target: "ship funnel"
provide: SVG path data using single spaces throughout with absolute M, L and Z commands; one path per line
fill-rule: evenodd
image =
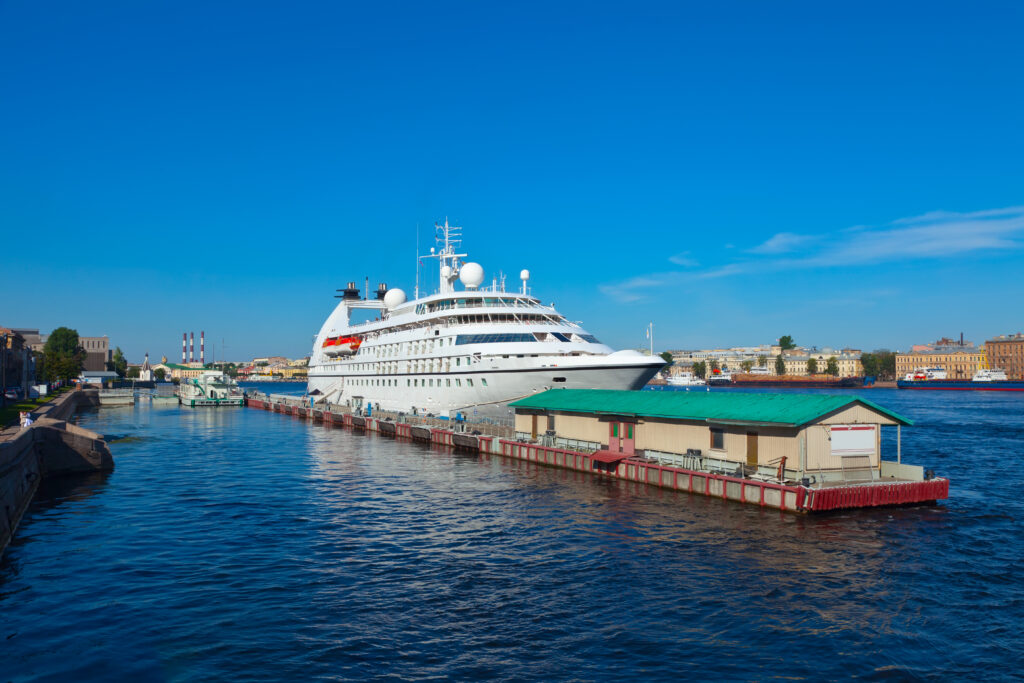
M 360 290 L 356 287 L 354 282 L 348 282 L 347 287 L 343 290 L 343 300 L 355 300 L 360 298 Z
M 387 291 L 387 287 L 386 283 L 379 283 L 376 293 L 376 297 L 379 301 L 383 299 Z

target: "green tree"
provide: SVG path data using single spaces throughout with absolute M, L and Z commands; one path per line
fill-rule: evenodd
M 741 370 L 745 373 L 749 373 L 753 366 L 753 361 L 749 360 L 745 360 L 740 363 Z
M 764 355 L 760 355 L 758 358 L 758 366 L 761 367 L 767 367 L 768 356 Z
M 109 369 L 115 372 L 122 378 L 126 376 L 127 372 L 127 361 L 120 347 L 116 347 L 109 364 Z
M 166 378 L 166 372 L 164 368 L 158 368 L 154 370 L 154 375 L 157 380 L 162 381 Z
M 672 365 L 674 361 L 672 355 L 669 351 L 664 351 L 659 354 L 661 358 L 665 361 L 668 366 Z
M 876 353 L 864 353 L 861 357 L 861 362 L 865 376 L 874 377 L 878 377 L 880 374 L 880 360 Z
M 896 372 L 896 353 L 886 350 L 876 352 L 880 359 L 879 375 L 880 379 L 891 381 L 895 380 Z
M 779 338 L 779 345 L 782 351 L 790 350 L 796 348 L 796 345 L 791 335 L 784 335 Z
M 707 366 L 705 362 L 701 361 L 692 364 L 692 371 L 696 377 L 698 377 L 702 379 L 706 378 L 707 372 Z
M 832 356 L 827 359 L 825 373 L 834 377 L 838 377 L 839 373 L 838 359 L 834 356 Z
M 716 370 L 720 370 L 720 366 L 719 363 L 717 359 L 712 359 L 710 363 L 710 368 L 711 374 L 714 374 Z
M 808 375 L 813 375 L 818 373 L 818 366 L 817 359 L 811 356 L 806 363 L 807 371 Z
M 781 376 L 786 374 L 786 368 L 784 359 L 781 353 L 776 357 L 775 364 L 775 369 L 777 375 Z
M 79 345 L 79 336 L 76 330 L 65 327 L 59 327 L 51 333 L 44 347 L 44 364 L 46 381 L 54 381 L 59 379 L 70 380 L 80 375 L 87 354 Z
M 133 366 L 128 368 L 125 376 L 128 378 L 137 379 L 140 375 L 140 368 L 137 366 Z

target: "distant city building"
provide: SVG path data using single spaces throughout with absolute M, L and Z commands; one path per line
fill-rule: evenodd
M 735 373 L 743 371 L 744 364 L 748 363 L 753 367 L 766 367 L 770 375 L 776 375 L 775 358 L 782 354 L 787 375 L 807 375 L 807 362 L 813 356 L 817 361 L 819 374 L 824 374 L 829 357 L 836 357 L 840 377 L 858 377 L 863 375 L 860 350 L 847 348 L 838 351 L 828 348 L 822 349 L 798 347 L 784 352 L 778 344 L 752 347 L 738 347 L 689 351 L 671 351 L 674 363 L 669 373 L 676 374 L 689 370 L 694 363 L 703 362 L 709 366 L 714 362 L 722 369 Z M 760 365 L 763 358 L 765 365 Z
M 16 330 L 0 326 L 0 342 L 4 341 L 7 343 L 0 343 L 0 378 L 4 387 L 18 387 L 23 392 L 27 392 L 29 386 L 35 383 L 35 365 L 32 353 L 23 336 Z
M 110 349 L 110 342 L 108 336 L 94 337 L 85 337 L 79 336 L 79 345 L 86 351 L 86 357 L 83 369 L 90 371 L 103 371 L 107 370 L 107 363 L 112 360 L 112 353 Z
M 154 371 L 149 362 L 148 353 L 146 353 L 144 361 L 140 368 L 138 380 L 143 381 L 154 381 L 155 379 Z
M 985 342 L 985 351 L 988 367 L 994 369 L 1001 369 L 1005 371 L 1008 379 L 1017 380 L 1024 380 L 1024 333 L 1019 332 L 1014 335 L 1002 335 Z
M 901 379 L 919 369 L 926 368 L 941 368 L 946 371 L 948 379 L 971 379 L 978 370 L 982 368 L 985 362 L 985 353 L 971 342 L 962 339 L 958 341 L 944 337 L 931 345 L 914 345 L 910 353 L 898 353 L 895 360 L 897 378 Z
M 170 363 L 161 363 L 153 366 L 154 374 L 157 369 L 163 369 L 165 372 L 165 377 L 172 379 L 187 379 L 200 377 L 207 369 L 197 364 L 189 364 L 185 365 Z

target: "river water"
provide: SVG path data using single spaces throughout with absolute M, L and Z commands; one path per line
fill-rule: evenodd
M 936 680 L 1017 678 L 1024 663 L 1024 591 L 1020 457 L 1024 448 L 1024 396 L 979 392 L 914 392 L 877 389 L 862 394 L 917 421 L 903 432 L 904 459 L 952 478 L 951 499 L 939 505 L 800 516 L 486 456 L 478 456 L 316 425 L 283 415 L 241 408 L 197 409 L 140 405 L 81 413 L 79 423 L 109 436 L 118 469 L 109 475 L 56 480 L 41 489 L 0 565 L 0 679 L 7 681 L 418 679 L 604 680 L 626 678 Z

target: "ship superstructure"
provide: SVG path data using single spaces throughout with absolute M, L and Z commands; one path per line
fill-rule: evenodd
M 338 295 L 341 299 L 316 336 L 309 364 L 308 392 L 316 401 L 386 410 L 454 416 L 458 413 L 484 415 L 505 414 L 505 403 L 555 387 L 623 389 L 640 389 L 665 363 L 659 358 L 632 351 L 615 351 L 529 293 L 529 271 L 522 270 L 520 292 L 505 291 L 503 277 L 482 288 L 484 270 L 478 263 L 462 261 L 468 255 L 459 253 L 460 230 L 446 222 L 437 226 L 438 247 L 421 258 L 438 260 L 439 287 L 436 293 L 408 300 L 403 290 L 380 284 L 373 298 L 361 296 L 353 281 Z M 353 312 L 368 310 L 376 319 L 354 324 Z

